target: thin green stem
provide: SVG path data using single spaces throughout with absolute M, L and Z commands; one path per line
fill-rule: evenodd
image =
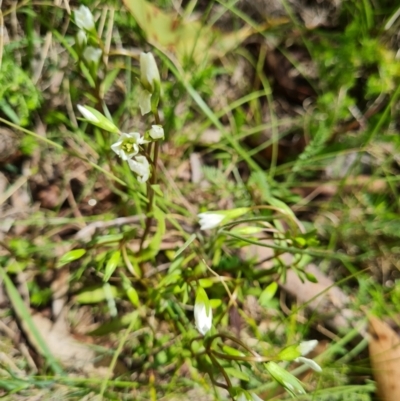
M 125 332 L 123 337 L 120 342 L 117 349 L 114 354 L 107 373 L 107 377 L 102 383 L 102 385 L 100 391 L 100 399 L 102 399 L 105 391 L 107 387 L 109 379 L 111 376 L 113 372 L 117 362 L 119 355 L 120 355 L 129 335 L 131 332 L 137 320 L 136 319 L 132 319 L 128 327 Z
M 232 388 L 232 384 L 226 372 L 222 366 L 214 356 L 210 352 L 209 356 L 212 362 L 220 371 L 224 377 L 225 380 L 227 385 L 227 390 L 229 391 L 230 388 Z
M 154 196 L 155 192 L 154 191 L 153 186 L 157 181 L 157 166 L 158 162 L 159 148 L 160 144 L 158 140 L 154 143 L 153 162 L 152 161 L 153 168 L 152 175 L 151 175 L 149 183 L 147 187 L 147 194 L 149 202 L 148 202 L 146 211 L 147 219 L 146 217 L 145 228 L 141 239 L 140 246 L 140 252 L 142 249 L 145 241 L 150 231 L 151 226 L 153 218 L 152 214 L 154 201 Z M 158 111 L 157 109 L 154 113 L 155 122 L 157 125 L 161 125 L 161 120 Z M 151 148 L 149 148 L 149 156 L 151 153 Z

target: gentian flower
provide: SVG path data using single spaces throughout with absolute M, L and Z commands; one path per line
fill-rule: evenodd
M 198 331 L 203 335 L 204 335 L 211 329 L 212 325 L 212 311 L 208 297 L 204 289 L 200 287 L 197 291 L 197 294 L 194 308 L 194 312 L 195 324 Z
M 164 130 L 162 126 L 160 125 L 152 125 L 152 127 L 149 132 L 150 137 L 153 139 L 159 139 L 164 137 Z
M 74 11 L 74 19 L 76 24 L 79 28 L 87 31 L 91 31 L 94 29 L 95 25 L 93 16 L 91 12 L 87 6 L 81 5 L 80 8 Z
M 111 149 L 119 156 L 124 160 L 132 159 L 132 157 L 137 155 L 139 151 L 139 145 L 141 145 L 148 142 L 139 134 L 141 133 L 134 132 L 130 133 L 122 133 L 118 141 L 111 146 Z
M 131 170 L 138 175 L 138 181 L 141 182 L 146 182 L 148 179 L 150 175 L 150 166 L 148 161 L 146 157 L 144 156 L 138 155 L 140 156 L 137 156 L 133 159 L 128 159 L 128 162 Z
M 209 212 L 206 212 L 198 214 L 200 226 L 201 231 L 202 230 L 206 230 L 214 228 L 218 226 L 225 217 L 225 215 L 217 213 Z

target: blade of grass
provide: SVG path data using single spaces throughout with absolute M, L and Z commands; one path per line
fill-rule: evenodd
M 0 267 L 0 277 L 3 281 L 9 298 L 13 307 L 13 309 L 20 320 L 23 324 L 24 328 L 29 331 L 28 338 L 34 341 L 36 349 L 47 361 L 48 365 L 55 374 L 61 375 L 65 374 L 62 368 L 58 363 L 48 347 L 45 341 L 41 335 L 34 322 L 29 311 L 16 288 L 8 275 L 2 267 Z

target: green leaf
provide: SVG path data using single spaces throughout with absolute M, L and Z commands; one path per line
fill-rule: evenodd
M 134 287 L 129 287 L 126 292 L 128 297 L 132 304 L 133 305 L 136 307 L 139 307 L 140 303 L 139 302 L 139 297 L 137 292 Z
M 115 270 L 119 263 L 121 255 L 121 252 L 122 251 L 118 250 L 114 252 L 113 253 L 108 261 L 105 269 L 105 273 L 103 279 L 104 282 L 108 282 L 111 276 Z
M 232 230 L 230 231 L 233 233 L 239 235 L 251 235 L 259 233 L 263 231 L 263 228 L 255 226 L 248 226 L 246 227 L 239 227 Z
M 209 300 L 211 308 L 213 309 L 217 308 L 222 304 L 222 300 L 220 299 L 211 299 Z
M 300 381 L 294 376 L 286 370 L 274 362 L 270 361 L 264 365 L 268 372 L 274 380 L 284 387 L 288 393 L 295 397 L 301 394 L 305 394 L 305 391 Z
M 107 299 L 107 295 L 104 290 L 104 287 L 95 287 L 95 288 L 88 290 L 84 291 L 77 295 L 75 299 L 78 303 L 85 304 L 92 304 L 101 302 Z M 113 286 L 109 287 L 110 292 L 113 297 L 116 297 L 120 295 L 117 287 Z
M 160 208 L 156 207 L 154 209 L 154 217 L 158 223 L 156 232 L 150 242 L 149 247 L 153 252 L 152 253 L 157 255 L 160 249 L 161 242 L 165 233 L 166 226 L 165 225 L 165 215 L 161 210 Z
M 203 288 L 208 288 L 213 286 L 214 282 L 212 279 L 208 278 L 202 278 L 204 279 L 199 279 L 198 284 Z
M 98 237 L 93 240 L 93 244 L 96 245 L 98 245 L 108 243 L 120 242 L 124 237 L 123 234 L 108 234 L 110 235 L 106 235 Z
M 225 345 L 223 345 L 222 349 L 226 354 L 234 356 L 245 356 L 245 354 L 238 350 L 229 346 Z
M 223 369 L 225 370 L 225 372 L 229 374 L 229 375 L 237 378 L 241 380 L 248 381 L 250 380 L 249 376 L 241 371 L 237 369 L 231 367 L 227 367 Z
M 291 361 L 301 356 L 301 354 L 299 350 L 299 346 L 297 345 L 292 345 L 285 348 L 278 354 L 277 358 L 280 360 Z
M 107 73 L 101 84 L 100 90 L 103 95 L 107 93 L 113 83 L 118 75 L 120 71 L 120 69 L 118 68 L 113 68 L 112 70 Z M 104 98 L 104 96 L 101 97 Z
M 92 118 L 84 118 L 82 119 L 100 128 L 113 133 L 118 133 L 119 129 L 115 126 L 113 122 L 108 119 L 101 113 L 95 109 L 91 107 L 87 106 L 78 106 L 80 107 L 87 110 L 94 117 Z
M 164 195 L 161 189 L 159 184 L 154 184 L 152 185 L 151 186 L 151 187 L 158 196 L 163 197 L 164 197 Z
M 196 234 L 192 234 L 189 238 L 178 250 L 175 254 L 175 258 L 176 258 L 192 243 L 196 237 Z
M 305 277 L 306 275 L 307 280 L 313 283 L 318 283 L 318 281 L 316 277 L 312 274 L 308 272 L 304 271 Z
M 130 324 L 134 320 L 138 320 L 139 316 L 138 310 L 118 318 L 114 319 L 103 324 L 94 330 L 88 333 L 88 335 L 97 336 L 103 336 L 112 332 L 119 333 L 122 329 Z
M 50 368 L 57 374 L 64 375 L 63 370 L 54 357 L 32 319 L 30 312 L 21 297 L 18 291 L 4 269 L 0 267 L 0 276 L 5 286 L 9 298 L 15 312 L 24 326 L 26 331 L 27 329 L 30 334 L 30 340 L 35 342 L 36 348 L 46 360 Z
M 57 268 L 59 268 L 80 258 L 84 255 L 85 255 L 86 251 L 85 249 L 75 249 L 68 252 L 61 257 L 57 264 Z
M 264 307 L 268 307 L 271 300 L 274 296 L 278 288 L 278 284 L 275 282 L 273 282 L 264 289 L 259 298 L 259 304 Z

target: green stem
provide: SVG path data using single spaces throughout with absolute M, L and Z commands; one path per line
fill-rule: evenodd
M 157 169 L 159 150 L 160 145 L 158 139 L 154 144 L 154 149 L 152 165 L 153 165 L 153 170 L 147 189 L 148 190 L 147 194 L 149 202 L 148 202 L 146 211 L 147 219 L 146 217 L 145 228 L 141 240 L 139 253 L 142 249 L 145 241 L 150 231 L 151 226 L 153 218 L 152 214 L 154 199 L 154 191 L 153 186 L 157 180 Z M 158 111 L 157 109 L 154 114 L 155 121 L 157 125 L 161 125 L 161 122 Z M 149 147 L 149 152 L 151 149 Z
M 224 377 L 225 380 L 227 385 L 227 389 L 228 391 L 232 388 L 232 384 L 229 378 L 229 377 L 224 369 L 221 365 L 213 355 L 214 354 L 210 353 L 209 356 L 212 362 L 220 371 Z M 233 401 L 233 398 L 232 399 Z
M 108 385 L 109 380 L 113 373 L 119 356 L 121 353 L 130 333 L 131 333 L 137 320 L 136 318 L 132 318 L 132 319 L 121 340 L 119 343 L 117 350 L 115 351 L 111 362 L 108 369 L 107 375 L 103 382 L 102 383 L 100 391 L 100 400 L 104 399 L 103 398 L 104 393 Z

